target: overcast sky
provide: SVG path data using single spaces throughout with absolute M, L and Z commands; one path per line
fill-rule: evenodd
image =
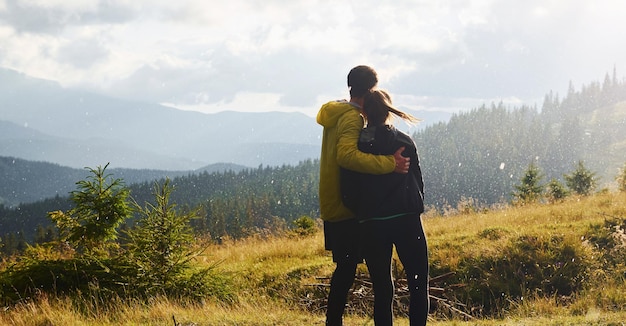
M 346 73 L 357 64 L 372 65 L 379 73 L 381 87 L 390 91 L 397 105 L 417 109 L 454 111 L 502 101 L 513 106 L 524 104 L 540 106 L 543 96 L 551 90 L 563 95 L 571 81 L 575 87 L 603 80 L 606 73 L 612 74 L 615 65 L 619 79 L 626 75 L 626 0 L 549 0 L 503 1 L 428 0 L 422 1 L 230 0 L 226 1 L 178 0 L 0 0 L 0 65 L 33 76 L 57 81 L 65 87 L 81 87 L 119 97 L 162 103 L 180 108 L 211 112 L 226 110 L 256 111 L 296 110 L 313 116 L 323 102 L 347 97 Z

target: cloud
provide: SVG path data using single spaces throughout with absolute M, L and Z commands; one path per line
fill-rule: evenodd
M 96 23 L 118 23 L 130 20 L 134 13 L 133 7 L 125 5 L 123 2 L 90 0 L 15 0 L 13 1 L 6 1 L 2 11 L 0 11 L 0 18 L 5 21 L 18 32 L 23 33 L 33 32 L 31 33 L 58 34 L 71 26 L 81 26 Z
M 78 69 L 86 69 L 107 58 L 109 51 L 96 40 L 88 39 L 83 39 L 65 45 L 59 48 L 58 55 L 59 62 L 71 65 Z
M 115 96 L 145 101 L 166 103 L 186 108 L 287 110 L 317 108 L 322 101 L 348 96 L 344 78 L 350 68 L 359 64 L 372 65 L 379 73 L 381 86 L 407 101 L 406 106 L 456 109 L 460 106 L 503 99 L 509 103 L 532 102 L 551 90 L 564 91 L 571 80 L 579 85 L 599 79 L 616 64 L 619 72 L 626 68 L 626 45 L 621 41 L 624 24 L 620 15 L 626 7 L 621 1 L 532 1 L 518 2 L 487 0 L 408 1 L 380 2 L 369 0 L 354 3 L 325 0 L 232 0 L 224 2 L 152 0 L 15 0 L 0 2 L 0 66 L 17 70 L 33 76 L 56 80 L 67 87 L 81 87 Z
M 470 19 L 481 23 L 466 26 L 463 19 L 464 29 L 458 31 L 457 38 L 458 42 L 451 51 L 437 51 L 444 56 L 430 60 L 426 57 L 418 61 L 428 67 L 429 62 L 435 69 L 426 68 L 414 71 L 394 81 L 394 87 L 401 92 L 451 98 L 471 97 L 484 99 L 515 96 L 529 100 L 540 98 L 551 89 L 562 91 L 568 86 L 568 80 L 576 80 L 580 83 L 589 83 L 599 78 L 617 62 L 626 63 L 618 57 L 626 52 L 624 46 L 616 45 L 615 39 L 605 42 L 598 25 L 606 32 L 616 31 L 616 26 L 608 28 L 606 21 L 608 6 L 601 11 L 592 9 L 597 5 L 585 1 L 553 2 L 504 2 L 500 1 L 485 9 L 481 17 Z

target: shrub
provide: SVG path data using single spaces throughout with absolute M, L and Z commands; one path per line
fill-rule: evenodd
M 191 219 L 199 218 L 196 211 L 183 214 L 176 211 L 176 205 L 170 202 L 170 197 L 172 189 L 167 179 L 161 187 L 155 183 L 153 194 L 157 203 L 153 204 L 148 203 L 143 207 L 136 206 L 140 216 L 137 227 L 128 231 L 129 241 L 127 246 L 128 251 L 125 257 L 134 274 L 130 276 L 133 290 L 140 296 L 149 296 L 158 294 L 180 296 L 193 299 L 199 299 L 211 293 L 216 294 L 225 299 L 231 300 L 224 286 L 226 279 L 217 278 L 211 271 L 212 268 L 195 270 L 190 267 L 193 259 L 202 253 L 203 249 L 195 249 L 193 233 L 190 224 Z M 210 284 L 217 285 L 216 289 L 210 288 Z
M 510 240 L 495 256 L 466 257 L 459 262 L 456 278 L 456 283 L 468 285 L 457 293 L 461 301 L 465 301 L 470 306 L 477 307 L 487 315 L 492 315 L 500 313 L 512 303 L 521 298 L 530 294 L 539 294 L 547 296 L 558 295 L 570 295 L 581 289 L 588 276 L 591 264 L 589 250 L 577 239 L 560 236 L 543 237 L 530 235 L 525 235 Z
M 540 199 L 544 190 L 545 186 L 540 183 L 543 178 L 543 175 L 537 166 L 532 162 L 529 166 L 525 172 L 524 176 L 520 180 L 520 184 L 514 186 L 516 191 L 512 194 L 518 204 L 526 204 L 535 202 Z
M 294 230 L 297 234 L 302 235 L 309 235 L 315 233 L 316 229 L 316 223 L 314 219 L 308 216 L 302 216 L 293 221 L 293 222 L 296 227 Z
M 485 229 L 478 234 L 479 237 L 491 240 L 497 240 L 501 238 L 505 235 L 511 232 L 501 227 L 491 227 L 493 228 L 489 228 Z
M 626 218 L 613 217 L 605 220 L 603 224 L 594 224 L 590 225 L 585 237 L 598 251 L 600 257 L 599 261 L 603 264 L 603 270 L 608 272 L 611 271 L 617 272 L 611 274 L 626 276 L 626 263 L 624 259 L 626 256 Z
M 578 161 L 576 168 L 571 174 L 564 175 L 568 188 L 576 194 L 585 196 L 590 195 L 597 185 L 596 175 L 585 167 L 583 161 Z
M 130 192 L 121 179 L 111 179 L 110 175 L 105 174 L 108 164 L 103 168 L 89 169 L 93 175 L 88 176 L 86 180 L 82 180 L 76 183 L 79 190 L 72 191 L 70 197 L 76 206 L 67 212 L 57 211 L 51 212 L 47 215 L 55 222 L 60 231 L 62 241 L 68 241 L 80 251 L 90 254 L 102 251 L 106 242 L 117 238 L 117 228 L 132 214 L 127 202 Z
M 188 300 L 200 300 L 210 296 L 228 302 L 236 300 L 228 278 L 215 272 L 215 265 L 205 268 L 195 268 L 191 262 L 203 250 L 195 250 L 193 234 L 188 222 L 195 217 L 195 213 L 179 214 L 169 200 L 171 189 L 167 180 L 162 188 L 155 184 L 156 205 L 147 204 L 145 208 L 137 209 L 141 214 L 137 227 L 127 232 L 130 240 L 125 247 L 110 245 L 102 251 L 105 240 L 115 238 L 116 217 L 102 222 L 100 213 L 112 211 L 127 212 L 125 203 L 120 202 L 125 196 L 110 201 L 110 194 L 124 194 L 124 191 L 114 192 L 116 181 L 104 187 L 103 169 L 93 170 L 95 183 L 83 182 L 78 185 L 90 184 L 89 196 L 76 201 L 79 206 L 69 214 L 59 213 L 54 216 L 68 242 L 49 243 L 30 248 L 16 263 L 0 273 L 0 298 L 7 304 L 43 293 L 71 296 L 86 304 L 95 300 L 103 301 L 116 297 L 146 299 L 157 296 Z M 106 203 L 118 203 L 117 208 L 105 208 Z M 77 254 L 72 245 L 85 250 Z M 87 209 L 90 207 L 101 207 L 98 209 Z M 79 239 L 79 235 L 90 240 Z M 79 300 L 84 297 L 88 300 Z
M 569 194 L 569 193 L 563 184 L 554 178 L 547 184 L 546 195 L 547 198 L 550 203 L 554 203 L 559 202 L 566 198 Z
M 124 288 L 121 275 L 125 272 L 123 267 L 109 259 L 97 260 L 93 259 L 74 258 L 70 259 L 25 261 L 7 268 L 0 276 L 0 295 L 3 299 L 3 305 L 34 297 L 40 293 L 45 293 L 57 295 L 74 295 L 80 293 L 91 293 L 94 287 L 105 289 L 110 293 L 124 293 Z

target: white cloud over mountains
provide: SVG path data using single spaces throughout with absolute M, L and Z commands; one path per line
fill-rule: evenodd
M 345 77 L 350 68 L 358 64 L 370 64 L 379 71 L 381 87 L 390 90 L 398 105 L 414 108 L 456 110 L 500 100 L 514 104 L 540 105 L 541 97 L 551 90 L 563 92 L 571 81 L 577 86 L 599 80 L 615 66 L 621 78 L 626 70 L 626 46 L 622 34 L 626 4 L 622 1 L 587 1 L 583 0 L 477 1 L 338 1 L 320 0 L 269 1 L 233 0 L 220 2 L 199 0 L 161 1 L 121 0 L 0 0 L 0 66 L 17 70 L 32 76 L 55 80 L 68 87 L 80 87 L 115 96 L 168 104 L 180 108 L 210 111 L 223 110 L 298 110 L 313 115 L 322 102 L 347 96 Z

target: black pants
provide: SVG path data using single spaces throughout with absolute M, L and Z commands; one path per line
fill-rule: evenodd
M 361 224 L 362 252 L 365 258 L 373 285 L 374 293 L 374 320 L 376 326 L 392 325 L 393 317 L 392 309 L 394 289 L 391 271 L 391 265 L 393 246 L 395 245 L 398 256 L 405 270 L 410 294 L 410 304 L 409 311 L 410 325 L 425 325 L 429 309 L 428 284 L 428 257 L 427 244 L 419 214 L 412 214 L 385 220 L 371 220 Z
M 337 264 L 331 279 L 329 296 L 328 297 L 326 319 L 326 325 L 331 326 L 337 326 L 342 325 L 342 319 L 346 304 L 348 293 L 354 282 L 357 265 L 363 261 L 359 251 L 359 226 L 355 218 L 339 222 L 324 222 L 325 249 L 332 251 L 333 261 Z
M 326 325 L 331 326 L 338 326 L 342 325 L 343 315 L 347 301 L 348 293 L 352 286 L 355 278 L 357 263 L 353 262 L 346 261 L 342 262 L 337 262 L 336 268 L 332 276 L 330 286 L 330 290 L 327 303 Z

